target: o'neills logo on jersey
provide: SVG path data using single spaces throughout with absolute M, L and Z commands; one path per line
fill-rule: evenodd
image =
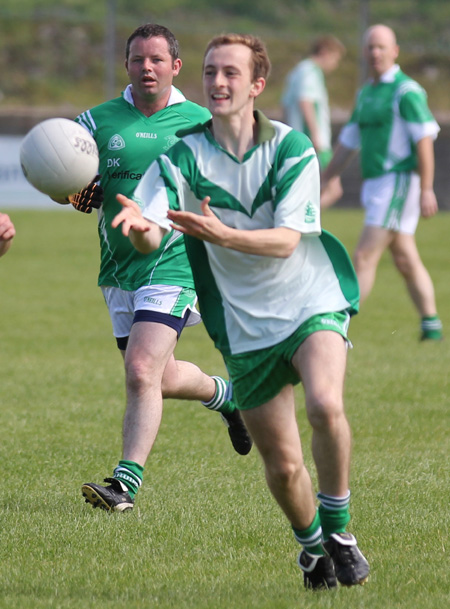
M 125 147 L 125 142 L 122 136 L 118 134 L 114 134 L 110 139 L 108 143 L 108 149 L 114 151 L 122 149 Z
M 141 132 L 137 132 L 136 135 L 137 138 L 148 139 L 157 139 L 157 137 L 158 137 L 156 133 Z

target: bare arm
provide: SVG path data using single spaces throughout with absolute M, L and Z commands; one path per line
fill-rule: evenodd
M 300 110 L 304 118 L 305 123 L 308 128 L 310 134 L 310 138 L 316 151 L 321 151 L 319 132 L 314 104 L 312 101 L 304 99 L 306 100 L 300 100 L 298 103 Z
M 122 211 L 117 214 L 111 223 L 112 228 L 117 228 L 122 224 L 122 231 L 123 235 L 129 237 L 131 242 L 136 249 L 143 254 L 147 254 L 157 249 L 160 245 L 165 232 L 162 228 L 146 219 L 142 215 L 141 209 L 135 202 L 120 194 L 115 197 L 123 207 Z
M 434 157 L 434 144 L 431 137 L 425 137 L 417 142 L 418 168 L 420 179 L 421 192 L 420 199 L 421 215 L 426 218 L 436 214 L 438 210 L 438 206 L 436 196 L 433 187 L 435 166 Z
M 13 239 L 16 233 L 14 225 L 7 214 L 0 213 L 0 256 L 3 256 L 9 249 L 11 245 Z
M 205 241 L 245 253 L 264 256 L 287 258 L 293 253 L 300 240 L 301 234 L 294 230 L 283 227 L 270 229 L 248 230 L 240 230 L 231 228 L 222 223 L 212 211 L 209 206 L 210 197 L 206 197 L 201 204 L 203 215 L 187 212 L 169 210 L 168 215 L 169 219 L 173 222 L 172 227 L 179 231 Z
M 358 150 L 356 149 L 349 148 L 338 142 L 334 150 L 333 157 L 323 173 L 321 179 L 322 184 L 324 188 L 329 180 L 334 177 L 340 175 L 354 157 L 358 154 Z

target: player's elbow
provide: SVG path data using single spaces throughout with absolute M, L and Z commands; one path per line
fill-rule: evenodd
M 297 247 L 300 241 L 301 235 L 300 233 L 291 229 L 285 229 L 282 242 L 279 244 L 278 255 L 277 257 L 284 258 L 289 258 L 293 254 Z

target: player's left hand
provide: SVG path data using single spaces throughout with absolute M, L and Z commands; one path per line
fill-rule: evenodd
M 420 200 L 420 205 L 421 213 L 422 217 L 427 218 L 434 216 L 438 210 L 438 206 L 436 197 L 435 193 L 433 189 L 427 189 L 421 191 Z
M 218 219 L 209 206 L 210 197 L 205 197 L 201 203 L 201 207 L 202 215 L 190 212 L 169 210 L 168 217 L 172 222 L 172 228 L 181 232 L 202 240 L 223 246 L 227 233 L 230 229 Z
M 97 183 L 101 176 L 97 175 L 92 182 L 91 182 L 83 189 L 79 192 L 67 197 L 68 202 L 72 204 L 75 209 L 81 212 L 89 214 L 91 213 L 93 208 L 99 209 L 104 199 L 104 192 L 102 187 Z
M 144 218 L 138 204 L 132 200 L 121 194 L 117 194 L 116 197 L 117 201 L 121 204 L 123 209 L 114 217 L 111 223 L 112 228 L 116 228 L 122 225 L 122 234 L 127 237 L 129 236 L 131 230 L 141 233 L 150 231 L 151 227 L 149 221 Z

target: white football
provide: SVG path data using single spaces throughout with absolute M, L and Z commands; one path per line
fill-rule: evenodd
M 20 151 L 20 160 L 22 169 L 26 178 L 36 189 L 52 198 L 63 199 L 69 195 L 78 192 L 94 179 L 98 172 L 99 160 L 98 149 L 95 141 L 86 129 L 74 121 L 63 118 L 53 118 L 44 121 L 33 127 L 23 140 Z

